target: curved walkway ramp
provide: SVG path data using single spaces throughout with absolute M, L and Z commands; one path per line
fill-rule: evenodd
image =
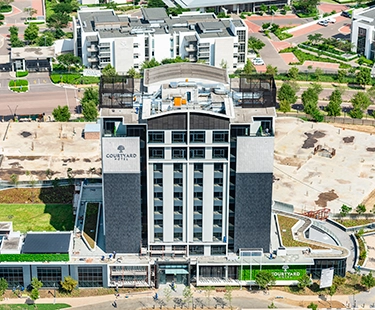
M 144 70 L 144 85 L 148 86 L 162 81 L 171 80 L 180 78 L 185 79 L 189 79 L 193 78 L 212 81 L 225 84 L 229 84 L 229 80 L 228 75 L 226 69 L 223 69 L 207 65 L 202 64 L 188 63 L 175 63 L 173 64 L 168 64 Z
M 314 250 L 308 255 L 312 258 L 346 258 L 350 257 L 350 250 L 343 246 L 333 245 L 313 240 L 309 239 L 305 237 L 305 233 L 308 228 L 313 225 L 316 226 L 313 221 L 316 221 L 306 217 L 298 214 L 294 214 L 287 212 L 273 209 L 273 213 L 277 214 L 298 219 L 303 221 L 303 224 L 299 226 L 296 232 L 296 236 L 292 236 L 298 241 L 317 246 L 327 248 L 327 250 Z M 330 235 L 329 229 L 324 230 Z M 319 224 L 318 228 L 322 229 Z M 347 236 L 349 239 L 351 237 Z

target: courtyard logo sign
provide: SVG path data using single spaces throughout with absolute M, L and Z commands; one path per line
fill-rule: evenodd
M 117 161 L 128 161 L 129 159 L 133 159 L 137 158 L 137 154 L 133 153 L 127 153 L 125 152 L 125 148 L 123 145 L 119 145 L 116 149 L 120 152 L 116 154 L 106 154 L 106 158 L 111 159 L 113 159 Z
M 300 277 L 301 275 L 301 273 L 297 271 L 293 272 L 283 271 L 285 272 L 272 272 L 273 275 L 278 279 L 287 279 L 291 278 Z

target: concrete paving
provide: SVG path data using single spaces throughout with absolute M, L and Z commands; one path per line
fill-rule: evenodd
M 317 123 L 308 123 L 297 119 L 283 118 L 277 118 L 276 124 L 274 175 L 277 180 L 274 184 L 273 199 L 295 205 L 296 210 L 300 212 L 318 209 L 325 206 L 331 209 L 331 211 L 337 213 L 343 204 L 355 207 L 362 202 L 364 198 L 368 196 L 374 188 L 375 160 L 370 148 L 375 146 L 375 137 L 369 134 L 348 130 L 339 129 L 329 124 Z M 332 148 L 336 149 L 336 155 L 331 158 L 313 155 L 313 148 L 302 148 L 303 144 L 307 138 L 307 134 L 312 134 L 316 131 L 322 132 L 325 136 L 316 139 L 314 146 L 321 145 L 326 148 Z M 333 191 L 337 196 L 335 200 L 323 202 L 318 200 L 319 195 Z M 353 137 L 353 142 L 345 143 L 343 137 Z

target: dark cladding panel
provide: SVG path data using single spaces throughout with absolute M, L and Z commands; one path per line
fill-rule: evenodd
M 191 113 L 190 116 L 190 128 L 191 130 L 200 129 L 208 130 L 213 129 L 229 129 L 229 120 L 225 118 L 218 116 L 214 116 L 203 113 Z
M 240 173 L 236 174 L 235 203 L 235 223 L 234 246 L 234 251 L 237 252 L 239 248 L 263 248 L 263 252 L 269 252 L 271 239 L 270 240 L 271 222 L 272 196 L 272 191 L 273 173 Z
M 141 187 L 140 174 L 133 173 L 129 174 L 109 173 L 103 173 L 103 180 L 104 203 L 105 217 L 105 232 L 106 252 L 109 253 L 115 251 L 119 253 L 140 253 L 141 235 L 142 224 L 141 221 Z
M 186 130 L 187 128 L 187 114 L 185 113 L 178 113 L 174 114 L 171 114 L 158 117 L 154 118 L 148 120 L 148 129 L 151 130 L 176 130 L 174 129 L 181 130 Z

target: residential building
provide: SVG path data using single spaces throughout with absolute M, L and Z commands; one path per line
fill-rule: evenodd
M 188 9 L 195 10 L 199 9 L 203 12 L 213 10 L 217 13 L 222 12 L 232 12 L 236 13 L 245 12 L 254 12 L 259 11 L 261 5 L 264 4 L 268 6 L 275 5 L 281 8 L 286 5 L 290 5 L 290 0 L 258 1 L 260 0 L 162 0 L 168 7 L 180 7 L 184 9 Z
M 225 67 L 231 71 L 243 67 L 246 61 L 248 33 L 246 24 L 241 19 L 217 19 L 213 13 L 200 14 L 199 12 L 190 12 L 177 16 L 168 16 L 163 8 L 142 9 L 142 19 L 116 15 L 113 10 L 78 10 L 77 18 L 73 18 L 74 48 L 75 55 L 82 58 L 83 65 L 89 68 L 101 69 L 110 63 L 120 74 L 124 74 L 131 68 L 140 69 L 143 62 L 153 58 L 160 62 L 164 59 L 180 57 L 191 62 L 201 62 L 217 67 Z
M 351 41 L 354 47 L 354 51 L 361 55 L 363 55 L 367 58 L 373 60 L 375 53 L 375 8 L 370 8 L 359 12 L 353 11 L 353 15 L 351 29 Z

